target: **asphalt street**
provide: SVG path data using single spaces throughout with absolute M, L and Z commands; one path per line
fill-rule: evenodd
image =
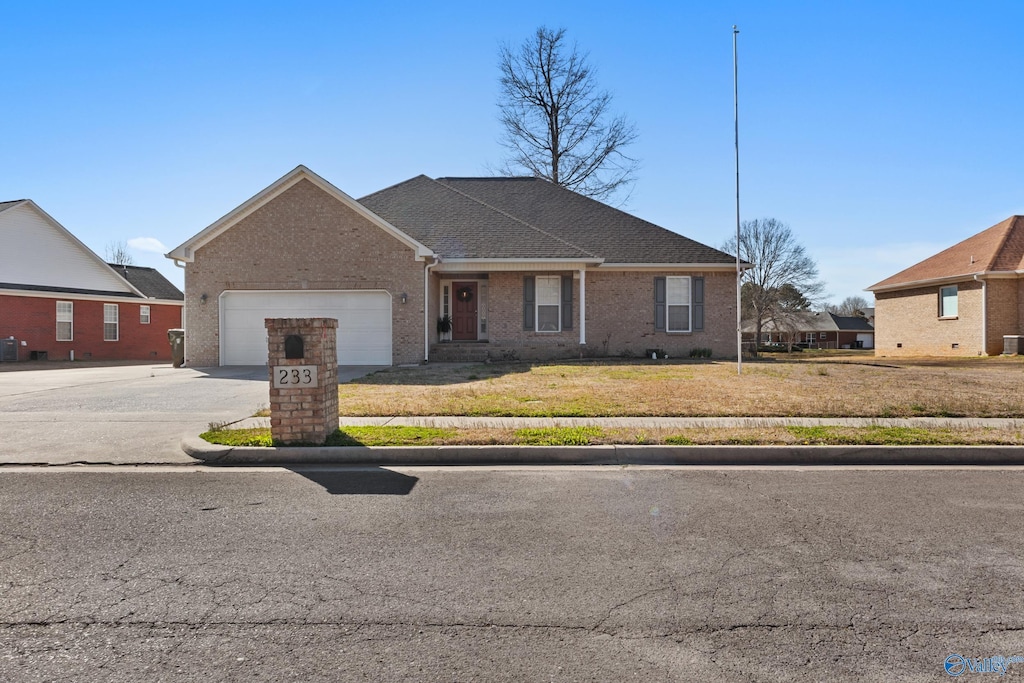
M 1024 543 L 1021 469 L 651 468 L 402 468 L 398 469 L 24 468 L 0 468 L 0 680 L 9 681 L 402 681 L 696 681 L 947 681 L 943 663 L 953 654 L 978 660 L 1024 655 Z M 1024 679 L 1024 664 L 1010 664 L 1004 680 Z M 990 679 L 970 672 L 961 680 Z

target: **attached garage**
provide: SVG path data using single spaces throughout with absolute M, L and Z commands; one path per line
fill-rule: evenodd
M 310 291 L 228 291 L 220 295 L 220 365 L 264 365 L 267 361 L 267 337 L 264 318 L 301 318 L 310 317 L 338 319 L 337 346 L 339 365 L 392 365 L 392 303 L 390 294 L 383 291 L 328 290 Z

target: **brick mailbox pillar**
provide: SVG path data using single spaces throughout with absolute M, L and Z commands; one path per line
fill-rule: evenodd
M 338 428 L 338 396 L 336 343 L 337 333 L 337 320 L 329 318 L 266 318 L 265 323 L 268 334 L 268 360 L 270 387 L 271 430 L 274 441 L 286 444 L 304 443 L 322 445 L 328 436 Z

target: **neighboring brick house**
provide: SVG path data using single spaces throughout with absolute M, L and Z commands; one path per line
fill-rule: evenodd
M 868 288 L 875 296 L 876 356 L 920 355 L 969 356 L 1000 354 L 1004 351 L 1004 336 L 1015 337 L 1024 334 L 1024 216 L 1014 216 Z
M 392 365 L 434 360 L 573 357 L 605 355 L 642 355 L 656 348 L 672 357 L 686 357 L 693 348 L 708 348 L 717 357 L 735 356 L 735 257 L 548 182 L 531 178 L 414 178 L 356 201 L 302 165 L 167 254 L 185 267 L 186 362 L 193 366 L 259 364 L 267 362 L 264 317 L 337 317 L 339 364 Z M 453 320 L 452 342 L 438 343 L 437 320 L 446 314 Z
M 794 313 L 785 323 L 767 319 L 762 327 L 762 344 L 792 343 L 804 348 L 827 349 L 854 349 L 858 348 L 871 349 L 874 344 L 874 329 L 867 318 L 859 316 L 841 316 L 828 312 L 808 312 Z M 748 324 L 743 327 L 744 338 L 752 343 L 755 332 L 753 324 Z
M 110 266 L 29 199 L 0 203 L 0 310 L 0 359 L 14 361 L 37 359 L 62 360 L 171 360 L 166 330 L 182 325 L 183 294 L 153 268 Z

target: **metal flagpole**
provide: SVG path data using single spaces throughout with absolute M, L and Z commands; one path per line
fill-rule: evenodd
M 736 25 L 733 25 L 733 51 L 734 73 L 734 125 L 735 147 L 736 189 L 736 309 L 737 369 L 738 375 L 742 375 L 742 335 L 741 312 L 741 279 L 742 275 L 740 253 L 740 200 L 739 169 L 739 137 L 738 114 L 738 79 L 737 36 L 739 31 Z

